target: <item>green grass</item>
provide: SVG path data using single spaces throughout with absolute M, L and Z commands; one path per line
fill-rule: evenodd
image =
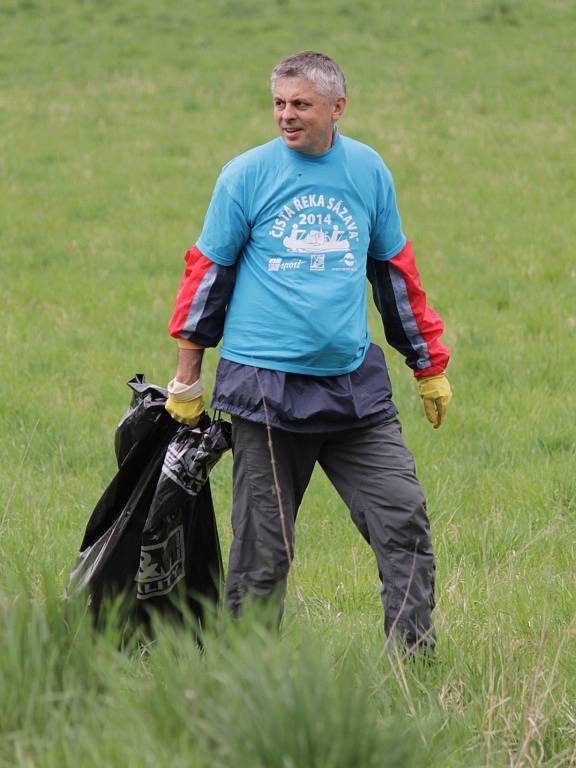
M 575 598 L 576 504 L 573 364 L 576 324 L 574 93 L 573 39 L 576 11 L 569 0 L 476 0 L 408 3 L 198 0 L 161 5 L 144 0 L 117 2 L 6 0 L 0 5 L 0 274 L 1 338 L 0 547 L 0 766 L 345 766 L 576 766 Z M 445 426 L 434 432 L 425 421 L 409 371 L 393 350 L 387 356 L 405 433 L 428 497 L 438 561 L 438 662 L 433 668 L 392 666 L 383 654 L 382 619 L 373 557 L 356 533 L 340 500 L 320 473 L 315 474 L 299 517 L 296 559 L 283 632 L 278 639 L 256 629 L 213 631 L 202 657 L 188 634 L 164 627 L 153 648 L 118 652 L 114 631 L 95 639 L 80 615 L 66 613 L 59 599 L 91 510 L 114 471 L 113 433 L 130 395 L 123 383 L 139 370 L 160 384 L 172 377 L 176 353 L 166 330 L 186 248 L 196 239 L 218 168 L 237 153 L 274 135 L 268 92 L 268 71 L 284 54 L 307 48 L 323 50 L 341 62 L 349 82 L 349 105 L 340 130 L 378 148 L 394 172 L 401 213 L 432 303 L 444 317 L 453 357 L 449 371 L 455 394 Z M 212 474 L 223 549 L 229 548 L 230 456 Z M 210 388 L 218 356 L 207 355 L 205 384 Z M 370 310 L 371 335 L 384 343 L 378 317 Z

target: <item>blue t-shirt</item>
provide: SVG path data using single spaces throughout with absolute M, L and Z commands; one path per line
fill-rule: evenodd
M 368 251 L 374 259 L 388 260 L 405 246 L 391 175 L 379 155 L 369 147 L 350 138 L 337 136 L 333 146 L 322 155 L 307 155 L 291 149 L 279 138 L 242 154 L 226 165 L 219 176 L 197 245 L 205 256 L 224 267 L 237 263 L 236 284 L 226 315 L 221 356 L 231 361 L 274 370 L 318 376 L 334 376 L 352 372 L 362 363 L 369 344 L 366 316 L 366 260 Z

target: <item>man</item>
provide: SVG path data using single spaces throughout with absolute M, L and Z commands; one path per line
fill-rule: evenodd
M 197 245 L 185 254 L 186 265 L 169 331 L 179 342 L 178 372 L 169 386 L 168 410 L 176 420 L 194 425 L 204 409 L 200 373 L 203 349 L 223 342 L 211 406 L 232 415 L 234 467 L 232 524 L 233 534 L 226 587 L 227 604 L 236 615 L 246 597 L 275 598 L 281 613 L 289 567 L 293 557 L 295 517 L 315 464 L 319 462 L 351 512 L 352 519 L 375 553 L 380 574 L 387 635 L 417 650 L 433 649 L 434 559 L 424 496 L 416 477 L 413 459 L 402 440 L 383 353 L 368 337 L 366 322 L 366 274 L 371 282 L 375 303 L 381 313 L 388 342 L 404 355 L 418 382 L 427 417 L 438 428 L 452 393 L 444 373 L 450 355 L 439 339 L 444 327 L 439 316 L 427 305 L 409 243 L 402 232 L 392 177 L 376 151 L 337 132 L 336 125 L 346 106 L 346 86 L 340 67 L 324 54 L 308 51 L 290 56 L 275 67 L 272 74 L 273 114 L 281 136 L 233 159 L 220 173 Z

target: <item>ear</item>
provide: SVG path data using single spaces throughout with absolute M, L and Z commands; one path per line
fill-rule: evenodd
M 344 112 L 346 105 L 346 97 L 341 96 L 334 102 L 332 112 L 332 118 L 335 122 L 341 117 Z

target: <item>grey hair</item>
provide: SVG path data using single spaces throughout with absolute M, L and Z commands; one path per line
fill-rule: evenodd
M 284 77 L 300 77 L 308 80 L 314 84 L 319 93 L 330 99 L 336 99 L 346 95 L 346 82 L 342 71 L 338 64 L 331 58 L 321 53 L 313 51 L 304 51 L 290 56 L 284 59 L 274 67 L 271 76 L 271 86 L 273 90 L 277 80 Z

